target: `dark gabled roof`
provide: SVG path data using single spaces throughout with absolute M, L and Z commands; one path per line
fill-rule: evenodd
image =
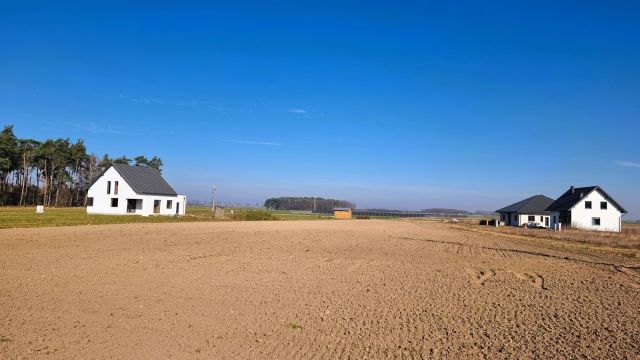
M 498 210 L 495 212 L 502 213 L 518 213 L 537 214 L 541 214 L 547 213 L 547 207 L 555 201 L 550 198 L 543 195 L 536 195 L 531 197 Z
M 627 213 L 627 211 L 623 208 L 599 186 L 590 186 L 586 187 L 571 187 L 561 196 L 546 208 L 549 211 L 564 211 L 569 210 L 579 202 L 587 195 L 596 190 L 611 203 L 622 213 Z
M 133 166 L 125 164 L 113 164 L 112 166 L 124 179 L 128 184 L 136 193 L 141 194 L 166 195 L 173 196 L 177 195 L 174 189 L 168 184 L 157 170 L 150 168 L 138 166 Z

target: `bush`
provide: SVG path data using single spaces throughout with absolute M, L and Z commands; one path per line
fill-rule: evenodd
M 230 216 L 233 220 L 246 221 L 256 221 L 273 220 L 277 220 L 270 212 L 262 210 L 234 210 L 234 214 Z

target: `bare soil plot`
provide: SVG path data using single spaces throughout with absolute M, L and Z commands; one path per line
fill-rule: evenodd
M 453 228 L 445 224 L 413 221 L 344 220 L 340 221 L 180 223 L 109 225 L 0 230 L 0 358 L 100 359 L 105 358 L 157 359 L 162 358 L 270 359 L 459 358 L 637 358 L 640 351 L 640 259 L 553 247 L 541 240 L 523 241 Z

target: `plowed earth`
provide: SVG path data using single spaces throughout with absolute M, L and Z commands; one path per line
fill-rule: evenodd
M 130 359 L 199 358 L 231 359 L 496 358 L 639 358 L 640 347 L 640 259 L 557 248 L 539 239 L 528 241 L 471 232 L 444 224 L 418 221 L 355 220 L 351 221 L 314 221 L 141 224 L 0 230 L 0 358 L 95 359 L 115 358 Z

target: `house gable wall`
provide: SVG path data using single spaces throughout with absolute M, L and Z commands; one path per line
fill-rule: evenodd
M 600 231 L 610 231 L 619 232 L 621 229 L 621 212 L 597 190 L 585 195 L 571 210 L 571 226 L 580 229 Z M 592 205 L 592 209 L 585 209 L 585 201 L 591 201 Z M 607 210 L 600 209 L 600 202 L 607 202 Z M 600 218 L 600 225 L 593 225 L 593 218 Z

